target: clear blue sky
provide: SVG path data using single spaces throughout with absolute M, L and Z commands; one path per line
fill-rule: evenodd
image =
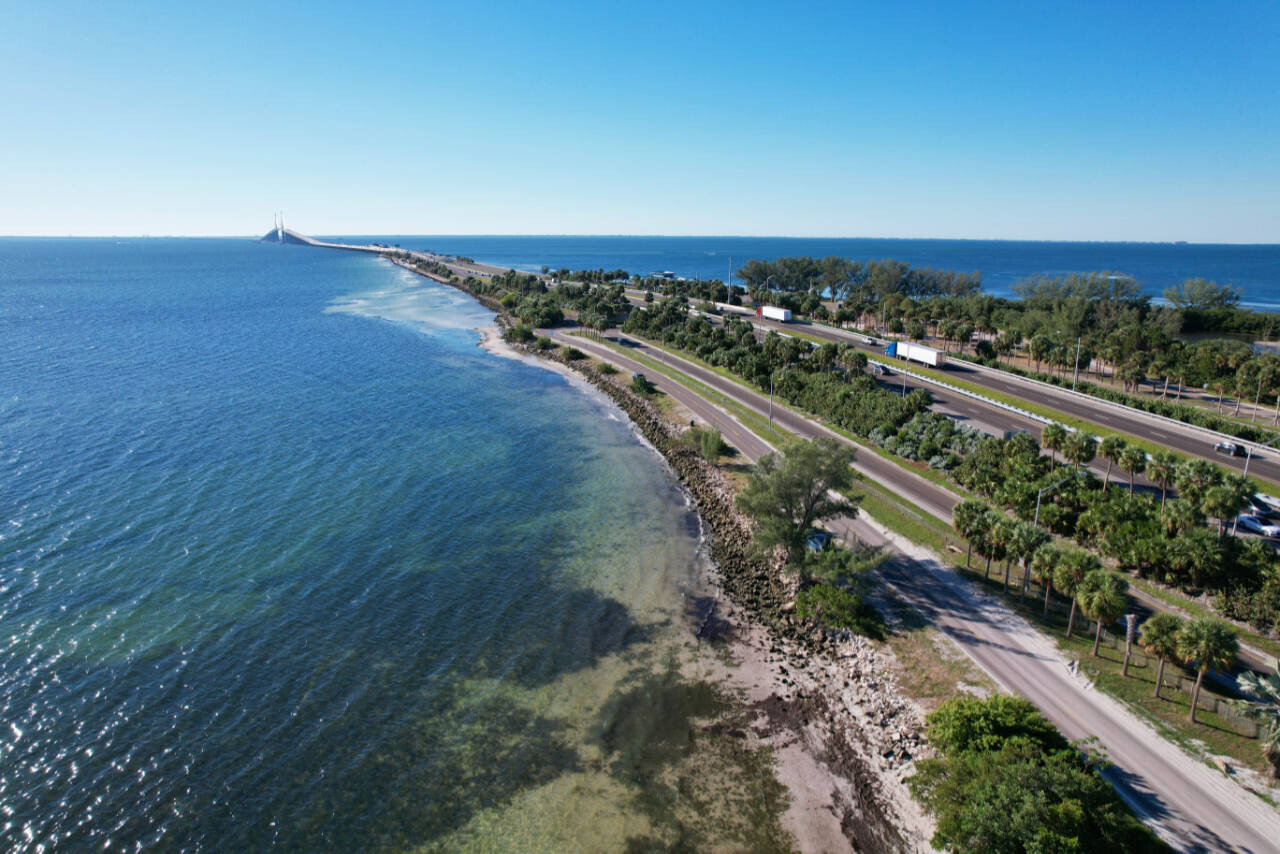
M 0 98 L 6 118 L 0 138 L 0 234 L 248 234 L 267 230 L 274 210 L 284 209 L 290 225 L 309 233 L 716 234 L 1280 242 L 1280 3 L 743 3 L 391 3 L 348 5 L 265 3 L 10 3 L 0 10 Z

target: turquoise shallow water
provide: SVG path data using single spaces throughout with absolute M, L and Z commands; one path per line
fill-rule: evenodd
M 685 596 L 698 575 L 699 526 L 665 467 L 605 402 L 548 371 L 480 351 L 475 330 L 492 318 L 467 298 L 364 256 L 230 240 L 0 240 L 0 848 L 17 850 L 157 847 L 184 850 L 473 848 L 610 847 L 648 827 L 627 786 L 608 774 L 598 736 L 620 689 L 687 641 Z

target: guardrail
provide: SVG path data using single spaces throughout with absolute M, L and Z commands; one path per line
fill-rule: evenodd
M 1044 424 L 1051 424 L 1054 420 L 969 390 L 955 386 L 938 379 L 914 372 L 904 367 L 904 362 L 895 361 L 885 362 L 868 356 L 868 363 L 889 367 L 919 381 L 929 383 L 1000 409 L 1011 412 L 1029 420 Z
M 992 372 L 1011 380 L 1037 386 L 1048 392 L 1069 395 L 1092 404 L 1102 404 L 1130 415 L 1152 419 L 1178 428 L 1194 430 L 1216 441 L 1226 441 L 1246 446 L 1252 446 L 1255 455 L 1259 455 L 1264 447 L 1263 443 L 1254 442 L 1174 418 L 1140 409 L 1083 392 L 1077 391 L 964 359 L 961 363 L 980 372 Z M 834 330 L 869 344 L 880 339 L 825 323 L 810 321 L 815 324 Z M 964 390 L 949 386 L 954 390 L 963 392 Z M 883 336 L 883 340 L 892 340 L 887 336 Z

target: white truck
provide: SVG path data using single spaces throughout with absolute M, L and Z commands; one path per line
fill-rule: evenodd
M 890 343 L 883 351 L 885 355 L 918 362 L 933 367 L 938 367 L 944 364 L 946 360 L 945 354 L 935 349 L 904 341 L 896 341 Z
M 765 318 L 781 322 L 789 322 L 793 316 L 789 309 L 765 305 L 759 308 L 759 315 Z

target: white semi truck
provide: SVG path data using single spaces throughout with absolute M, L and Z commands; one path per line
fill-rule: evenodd
M 759 316 L 781 322 L 789 322 L 792 318 L 792 312 L 788 309 L 772 306 L 765 305 L 758 308 Z
M 945 363 L 946 358 L 944 353 L 935 349 L 904 341 L 896 341 L 890 343 L 883 351 L 885 355 L 911 361 L 916 361 L 932 367 L 939 367 Z

